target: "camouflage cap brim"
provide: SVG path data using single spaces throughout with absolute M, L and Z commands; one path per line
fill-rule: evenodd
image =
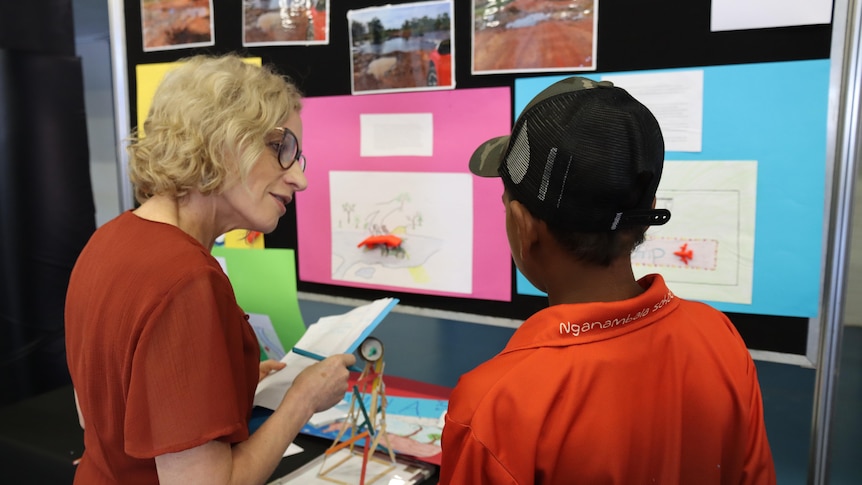
M 498 170 L 509 141 L 510 136 L 506 135 L 489 140 L 483 143 L 475 150 L 470 159 L 469 166 L 471 172 L 476 175 L 484 177 L 499 177 Z

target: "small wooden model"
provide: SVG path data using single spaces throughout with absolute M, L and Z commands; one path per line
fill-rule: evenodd
M 325 452 L 321 469 L 318 474 L 319 478 L 335 483 L 347 485 L 347 482 L 333 478 L 330 474 L 338 467 L 354 457 L 362 456 L 362 465 L 358 483 L 362 485 L 371 484 L 394 469 L 396 463 L 395 456 L 386 433 L 386 407 L 387 403 L 383 378 L 384 363 L 382 342 L 374 337 L 368 337 L 360 346 L 359 351 L 365 365 L 354 386 L 347 417 L 332 444 Z M 388 466 L 367 481 L 365 475 L 369 460 Z M 327 467 L 326 458 L 347 446 L 351 454 Z M 381 438 L 391 461 L 387 462 L 375 457 L 375 452 L 381 444 Z M 364 438 L 366 438 L 360 454 L 356 443 Z M 370 395 L 370 405 L 366 407 L 363 395 Z M 350 438 L 342 441 L 348 429 L 350 430 Z

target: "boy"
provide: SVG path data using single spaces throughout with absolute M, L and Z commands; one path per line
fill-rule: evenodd
M 620 87 L 572 76 L 551 85 L 529 103 L 516 122 L 511 135 L 488 140 L 471 156 L 470 170 L 477 175 L 502 178 L 507 234 L 515 264 L 530 282 L 548 295 L 549 306 L 524 321 L 500 354 L 461 377 L 451 396 L 442 439 L 441 484 L 680 484 L 775 484 L 776 477 L 763 419 L 762 402 L 755 366 L 741 337 L 724 314 L 704 304 L 676 298 L 658 273 L 635 280 L 629 255 L 643 241 L 647 226 L 664 224 L 671 218 L 668 210 L 655 208 L 655 195 L 663 167 L 664 145 L 659 125 L 649 110 Z

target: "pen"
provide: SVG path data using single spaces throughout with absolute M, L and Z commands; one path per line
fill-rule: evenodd
M 299 355 L 319 361 L 325 360 L 323 359 L 327 358 L 318 354 L 301 349 L 299 348 L 295 347 L 291 350 Z M 348 370 L 355 372 L 362 372 L 362 369 L 355 366 L 349 366 Z

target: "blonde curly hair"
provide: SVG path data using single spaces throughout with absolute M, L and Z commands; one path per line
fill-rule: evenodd
M 130 179 L 135 188 L 135 198 L 141 203 L 155 195 L 166 195 L 181 198 L 193 190 L 205 194 L 217 193 L 225 188 L 231 174 L 238 173 L 243 181 L 265 149 L 264 137 L 276 127 L 283 125 L 291 114 L 301 110 L 301 94 L 295 84 L 269 67 L 255 66 L 244 61 L 236 53 L 221 56 L 199 55 L 179 61 L 179 66 L 169 71 L 155 92 L 142 135 L 135 130 L 130 134 L 128 147 Z

